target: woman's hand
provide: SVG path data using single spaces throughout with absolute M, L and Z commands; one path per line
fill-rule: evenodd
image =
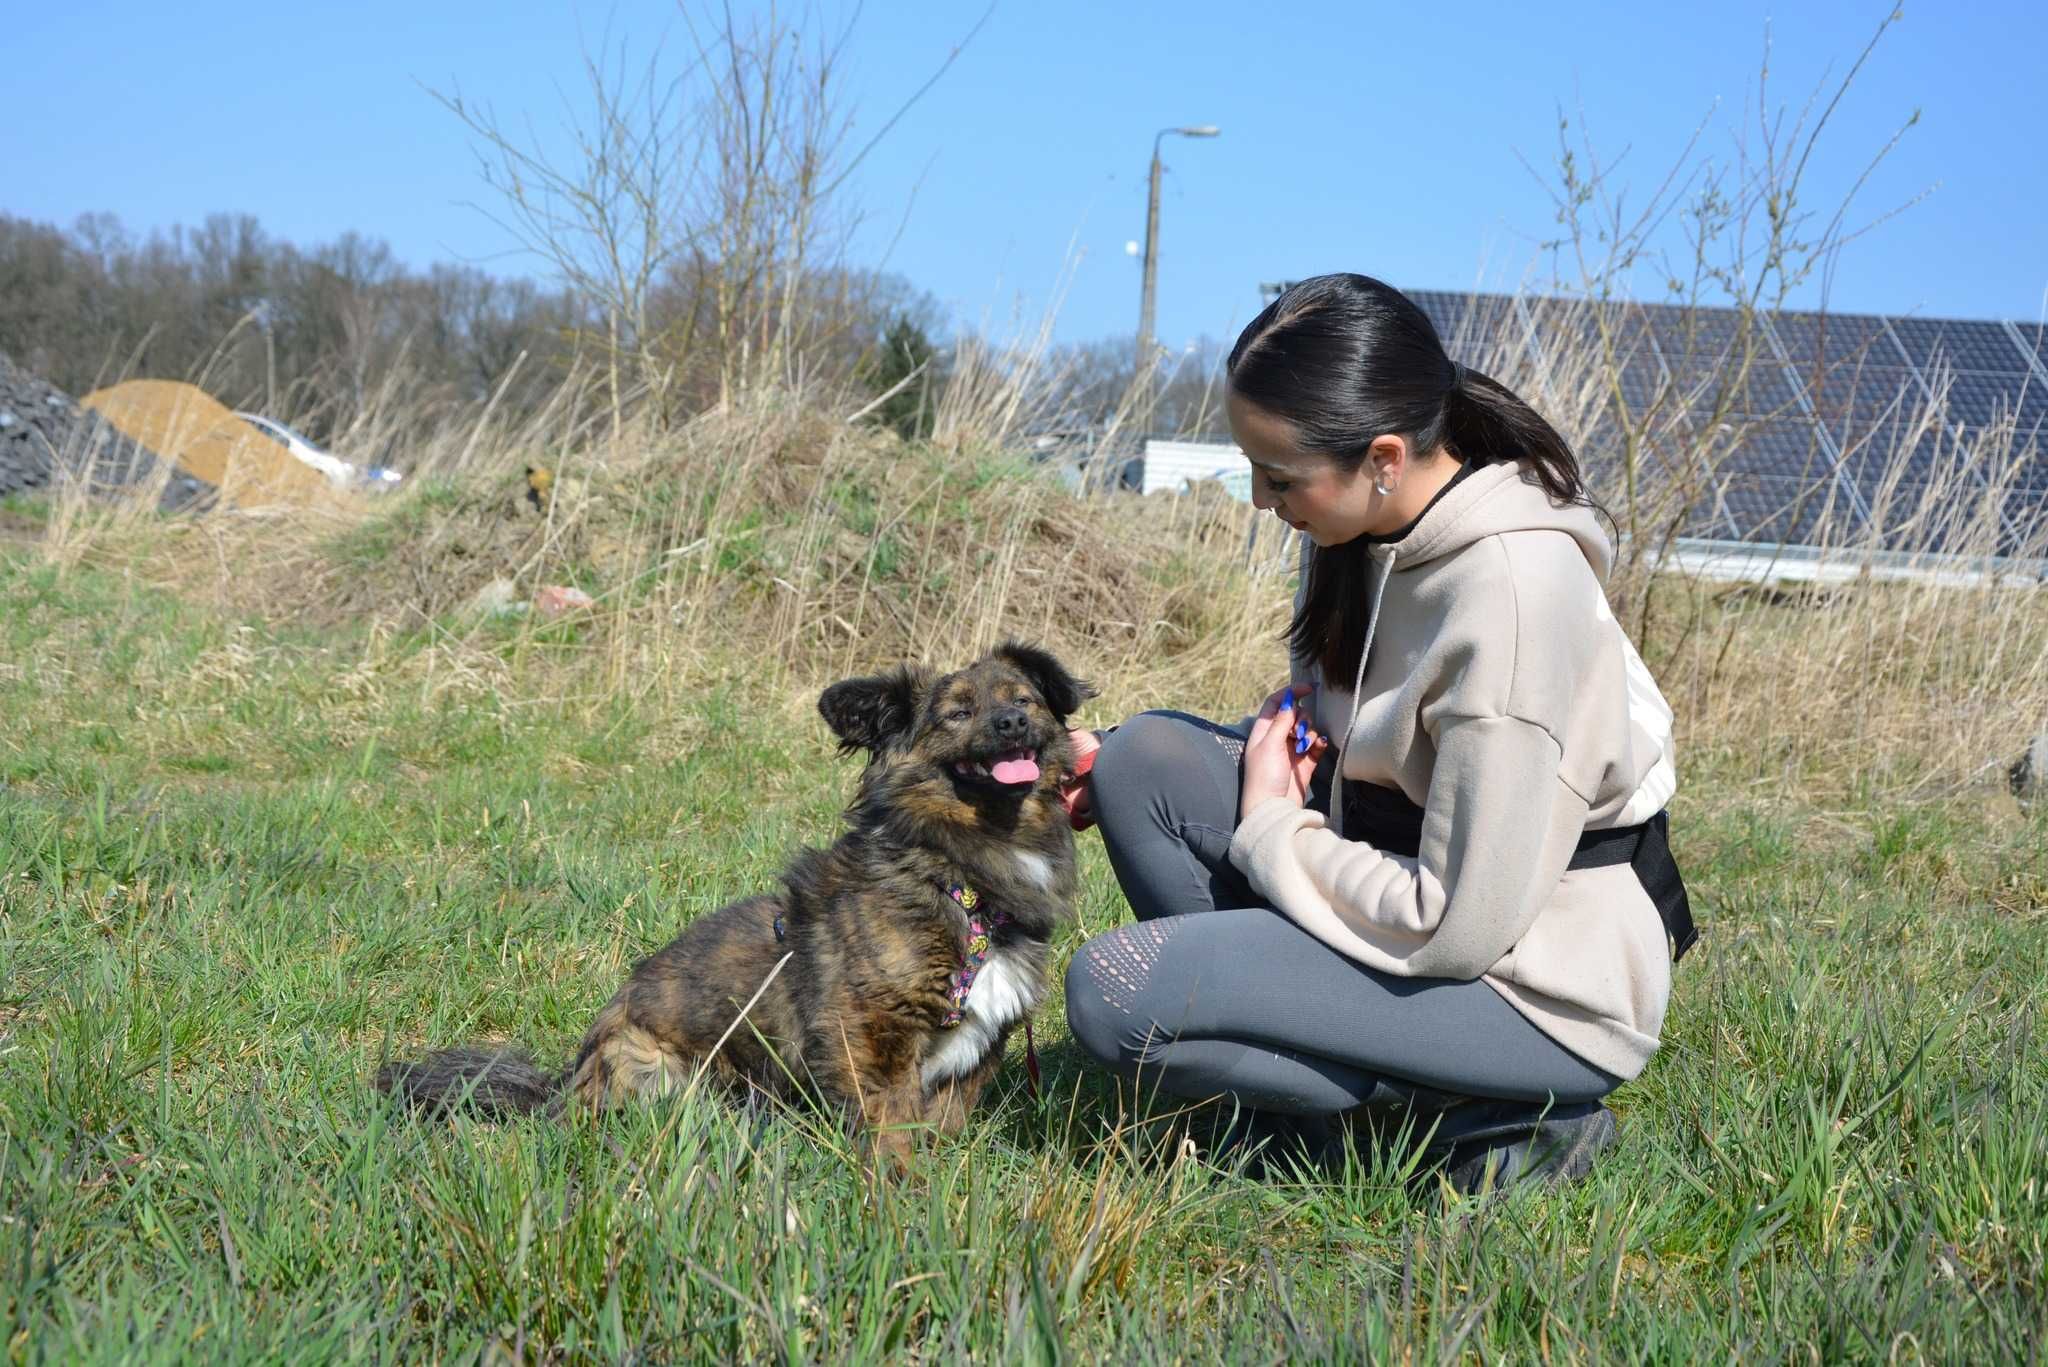
M 1306 804 L 1310 780 L 1327 747 L 1327 739 L 1307 726 L 1296 705 L 1297 694 L 1306 694 L 1314 684 L 1285 686 L 1268 697 L 1254 720 L 1244 755 L 1240 808 L 1241 819 L 1265 800 L 1280 796 L 1298 807 Z
M 1059 799 L 1074 830 L 1083 831 L 1095 823 L 1092 800 L 1091 773 L 1095 754 L 1101 747 L 1101 742 L 1091 730 L 1069 729 L 1068 736 L 1074 757 L 1074 770 L 1061 781 L 1058 791 Z

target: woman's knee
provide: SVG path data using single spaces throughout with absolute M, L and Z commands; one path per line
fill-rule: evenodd
M 1119 790 L 1154 787 L 1162 777 L 1172 772 L 1178 762 L 1184 764 L 1187 745 L 1187 720 L 1175 713 L 1151 710 L 1129 718 L 1105 736 L 1092 772 L 1098 793 L 1106 786 Z
M 1105 966 L 1098 947 L 1103 936 L 1081 945 L 1070 961 L 1064 979 L 1065 1008 L 1069 1032 L 1076 1043 L 1098 1063 L 1114 1067 L 1120 1063 L 1120 1038 L 1124 1015 L 1111 1004 L 1105 989 Z
M 1174 1029 L 1160 1021 L 1157 996 L 1163 985 L 1183 981 L 1187 973 L 1168 958 L 1168 948 L 1180 932 L 1189 928 L 1190 917 L 1175 917 L 1130 923 L 1091 939 L 1076 952 L 1064 976 L 1069 1031 L 1086 1052 L 1105 1065 L 1126 1073 L 1152 1066 L 1175 1037 Z M 1188 994 L 1165 987 L 1169 998 L 1184 1000 Z
M 1092 770 L 1092 795 L 1096 813 L 1114 812 L 1111 820 L 1139 810 L 1160 811 L 1162 797 L 1186 788 L 1204 764 L 1216 763 L 1211 733 L 1223 730 L 1198 717 L 1171 711 L 1150 711 L 1131 717 L 1106 736 Z M 1234 768 L 1225 751 L 1217 753 Z
M 1370 1086 L 1357 1070 L 1248 1039 L 1224 1038 L 1179 1039 L 1144 1002 L 1150 982 L 1140 965 L 1164 946 L 1154 935 L 1158 922 L 1108 932 L 1084 944 L 1071 960 L 1064 978 L 1069 1032 L 1080 1048 L 1100 1065 L 1159 1094 L 1197 1100 L 1226 1095 L 1248 1105 L 1306 1114 L 1324 1114 L 1349 1107 Z M 1170 965 L 1163 970 L 1171 976 L 1178 971 Z
M 1166 1038 L 1140 1001 L 1149 986 L 1143 958 L 1131 939 L 1151 928 L 1151 923 L 1138 923 L 1110 931 L 1085 943 L 1073 956 L 1064 978 L 1066 1009 L 1070 1033 L 1087 1054 L 1104 1065 L 1125 1073 L 1149 1064 Z

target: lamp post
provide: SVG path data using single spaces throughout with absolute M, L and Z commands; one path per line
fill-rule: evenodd
M 1159 203 L 1162 168 L 1159 143 L 1168 135 L 1208 138 L 1218 136 L 1221 130 L 1213 124 L 1163 129 L 1156 135 L 1149 168 L 1148 206 L 1143 260 L 1141 308 L 1135 355 L 1137 377 L 1145 395 L 1144 416 L 1149 424 L 1152 356 L 1154 342 Z

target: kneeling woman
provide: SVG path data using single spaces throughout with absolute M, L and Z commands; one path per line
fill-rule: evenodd
M 1293 680 L 1237 728 L 1165 711 L 1139 715 L 1108 734 L 1077 802 L 1091 809 L 1137 921 L 1084 945 L 1066 975 L 1072 1033 L 1094 1057 L 1171 1096 L 1234 1098 L 1270 1131 L 1301 1131 L 1358 1106 L 1411 1113 L 1456 1186 L 1582 1173 L 1614 1132 L 1602 1097 L 1640 1072 L 1657 1046 L 1671 980 L 1667 930 L 1681 953 L 1692 936 L 1681 883 L 1665 842 L 1663 810 L 1673 790 L 1668 709 L 1609 610 L 1601 584 L 1613 557 L 1569 447 L 1548 423 L 1502 386 L 1449 360 L 1428 318 L 1400 292 L 1365 276 L 1333 274 L 1292 286 L 1244 330 L 1228 361 L 1227 407 L 1233 435 L 1254 466 L 1254 501 L 1302 532 L 1308 545 L 1290 633 Z

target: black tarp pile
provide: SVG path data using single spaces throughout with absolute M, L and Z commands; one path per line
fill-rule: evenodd
M 84 479 L 93 493 L 112 494 L 153 480 L 160 459 L 53 386 L 18 367 L 0 353 L 0 497 L 39 489 L 54 483 L 61 467 Z M 168 513 L 212 502 L 213 487 L 174 468 L 161 493 L 159 507 Z

